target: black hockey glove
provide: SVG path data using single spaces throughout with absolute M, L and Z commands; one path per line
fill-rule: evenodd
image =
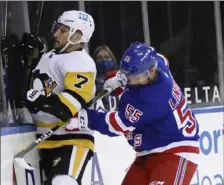
M 42 105 L 46 101 L 46 97 L 42 95 L 42 92 L 38 90 L 32 89 L 30 89 L 30 90 L 24 93 L 22 101 L 22 104 L 29 109 L 30 112 L 36 114 L 39 110 L 40 112 L 40 108 Z
M 37 65 L 38 64 L 41 57 L 44 53 L 45 49 L 45 45 L 44 44 L 40 39 L 39 37 L 29 33 L 24 33 L 22 37 L 20 45 L 21 45 L 22 57 L 23 57 L 24 65 L 23 85 L 23 91 L 28 91 L 30 86 L 31 77 L 31 73 L 32 71 Z
M 23 54 L 24 62 L 26 67 L 28 66 L 32 66 L 32 68 L 35 68 L 41 57 L 44 53 L 45 51 L 45 47 L 46 47 L 44 43 L 43 43 L 39 37 L 32 34 L 28 33 L 25 32 L 22 37 L 21 42 L 22 56 Z
M 60 100 L 57 95 L 52 95 L 48 97 L 42 95 L 42 91 L 37 90 L 33 89 L 30 89 L 30 90 L 24 93 L 23 99 L 22 101 L 23 105 L 27 107 L 31 113 L 35 114 L 40 111 L 42 111 L 51 114 L 55 116 L 63 121 L 68 121 L 69 119 L 73 117 L 73 116 L 70 111 L 65 105 L 60 102 Z

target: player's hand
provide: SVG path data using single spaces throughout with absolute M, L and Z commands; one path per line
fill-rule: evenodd
M 83 131 L 87 130 L 91 130 L 88 118 L 87 111 L 85 109 L 81 109 L 72 119 L 71 118 L 65 129 L 67 131 L 79 131 L 83 130 Z
M 26 96 L 27 100 L 31 102 L 35 102 L 39 97 L 42 93 L 41 91 L 34 89 L 30 89 L 26 94 Z
M 21 103 L 26 107 L 33 113 L 37 113 L 39 111 L 39 107 L 40 107 L 43 101 L 43 96 L 41 91 L 34 89 L 30 89 L 30 90 L 24 93 Z
M 27 33 L 25 32 L 22 37 L 21 41 L 21 45 L 22 51 L 24 57 L 31 57 L 33 59 L 37 59 L 41 57 L 44 54 L 45 50 L 45 46 L 44 44 L 39 37 L 30 33 Z
M 109 73 L 107 74 L 109 75 L 106 75 L 104 84 L 103 88 L 104 90 L 108 88 L 108 87 L 112 89 L 113 90 L 115 90 L 115 94 L 118 95 L 119 95 L 124 91 L 127 84 L 127 79 L 125 75 L 124 75 L 119 71 L 114 71 Z

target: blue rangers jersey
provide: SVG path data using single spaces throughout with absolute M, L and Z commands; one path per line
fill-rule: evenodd
M 100 100 L 99 100 L 93 105 L 93 109 L 98 111 L 99 112 L 103 112 L 107 111 L 116 110 L 118 109 L 119 101 L 120 97 L 116 96 L 115 96 L 110 95 L 105 97 Z M 169 67 L 169 63 L 167 58 L 162 55 L 158 53 L 157 54 L 157 58 L 156 58 L 158 62 L 158 68 L 164 71 L 165 72 L 172 78 L 171 71 L 170 73 Z M 102 90 L 103 85 L 101 85 L 101 89 L 99 89 L 99 91 L 103 91 Z M 102 84 L 104 80 L 100 79 L 102 80 L 101 82 Z
M 188 106 L 182 91 L 173 79 L 171 74 L 167 74 L 169 71 L 168 67 L 158 65 L 159 69 L 158 78 L 154 84 L 138 88 L 129 89 L 122 94 L 119 106 L 117 111 L 110 111 L 106 113 L 102 113 L 92 110 L 88 110 L 88 115 L 93 129 L 98 131 L 103 134 L 110 136 L 124 135 L 129 143 L 137 153 L 137 157 L 145 154 L 166 152 L 178 154 L 199 154 L 199 134 L 198 136 L 199 126 L 194 114 Z
M 158 68 L 162 70 L 172 78 L 173 78 L 171 73 L 169 69 L 169 62 L 167 58 L 162 55 L 158 53 L 157 52 L 157 57 L 156 58 L 158 62 Z

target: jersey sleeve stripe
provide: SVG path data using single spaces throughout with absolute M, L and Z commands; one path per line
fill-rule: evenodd
M 169 62 L 168 61 L 163 55 L 159 54 L 156 54 L 159 56 L 163 59 L 166 66 L 169 66 Z
M 65 92 L 63 92 L 58 95 L 58 96 L 60 100 L 63 104 L 67 106 L 73 115 L 77 113 L 81 108 L 82 107 L 78 100 L 77 100 L 72 96 L 69 94 Z
M 77 93 L 71 90 L 67 89 L 62 92 L 65 92 L 69 94 L 79 101 L 79 103 L 83 106 L 81 107 L 85 107 L 87 103 L 84 99 L 85 98 L 83 98 Z
M 118 114 L 118 112 L 109 112 L 107 116 L 108 116 L 107 120 L 108 118 L 107 122 L 113 129 L 114 130 L 117 132 L 122 133 L 122 135 L 127 133 L 128 132 L 132 131 L 136 128 L 132 127 L 128 127 L 125 125 L 124 124 L 120 118 Z
M 115 112 L 115 120 L 118 125 L 122 128 L 122 131 L 123 129 L 125 133 L 128 132 L 132 131 L 136 128 L 131 126 L 126 126 L 122 121 L 118 113 L 119 112 Z
M 110 121 L 110 113 L 109 111 L 106 115 L 105 120 L 108 126 L 108 130 L 112 133 L 116 134 L 117 135 L 124 135 L 123 132 L 117 131 L 112 125 Z
M 67 99 L 75 106 L 77 110 L 80 110 L 82 107 L 81 103 L 75 98 L 73 98 L 75 97 L 70 94 L 65 92 L 60 93 Z

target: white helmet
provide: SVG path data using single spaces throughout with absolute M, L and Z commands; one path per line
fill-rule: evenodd
M 69 35 L 67 39 L 68 43 L 66 45 L 63 49 L 63 52 L 70 44 L 85 43 L 89 42 L 89 41 L 95 29 L 95 26 L 94 21 L 91 15 L 90 15 L 85 12 L 81 11 L 72 10 L 70 11 L 65 11 L 58 19 L 56 23 L 62 24 L 67 26 L 70 28 Z M 81 40 L 75 43 L 70 40 L 70 39 L 72 36 L 77 30 L 80 30 L 82 33 L 82 35 Z M 53 29 L 55 29 L 55 25 L 54 24 Z

